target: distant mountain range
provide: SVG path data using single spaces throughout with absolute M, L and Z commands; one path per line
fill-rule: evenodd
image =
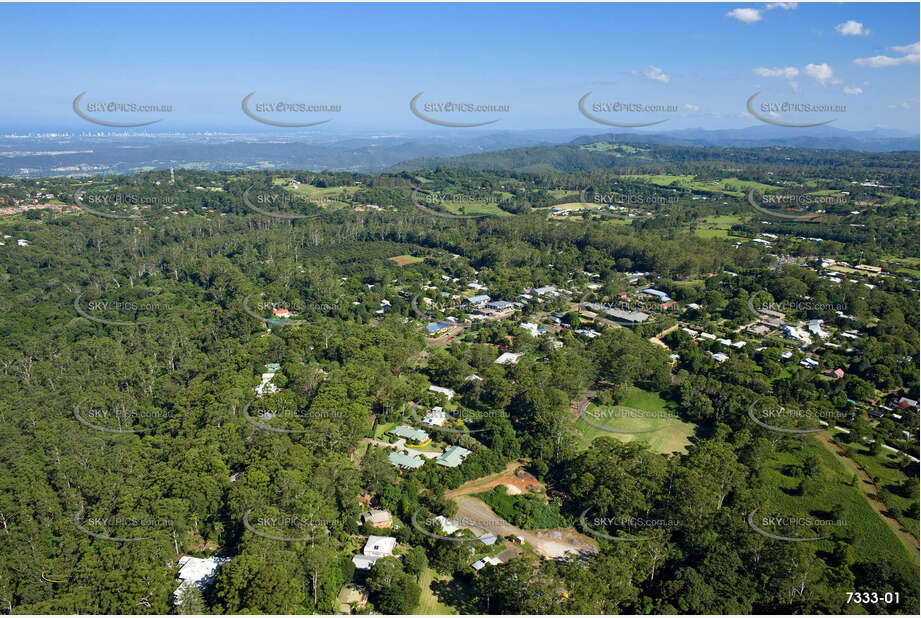
M 532 149 L 563 145 L 574 146 L 602 142 L 687 147 L 757 148 L 770 147 L 846 150 L 866 152 L 919 151 L 919 137 L 897 132 L 880 130 L 853 132 L 826 126 L 800 130 L 764 125 L 740 129 L 713 130 L 689 129 L 655 133 L 637 131 L 599 134 L 581 129 L 512 131 L 462 130 L 440 133 L 393 133 L 375 136 L 352 134 L 253 135 L 231 134 L 143 134 L 8 136 L 0 137 L 0 176 L 26 177 L 103 174 L 124 174 L 175 167 L 213 170 L 274 169 L 324 170 L 366 172 L 389 171 L 446 165 L 500 165 L 499 158 L 487 156 L 474 160 L 468 157 L 518 149 Z M 566 151 L 544 151 L 535 159 L 533 151 L 525 162 L 523 153 L 505 155 L 501 168 L 534 171 L 574 167 L 554 161 Z M 590 167 L 603 166 L 604 153 L 584 154 L 579 156 L 591 158 L 599 154 L 598 161 L 584 161 Z

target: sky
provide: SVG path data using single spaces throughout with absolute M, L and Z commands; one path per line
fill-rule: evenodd
M 747 112 L 746 101 L 757 92 L 753 109 L 771 120 L 806 123 L 827 121 L 839 129 L 919 132 L 919 3 L 884 3 L 344 4 L 105 4 L 1 4 L 0 71 L 0 132 L 54 130 L 109 130 L 75 114 L 72 101 L 86 91 L 77 106 L 96 120 L 133 123 L 159 119 L 152 131 L 291 131 L 261 123 L 243 113 L 242 99 L 254 91 L 247 108 L 259 117 L 275 121 L 305 123 L 327 120 L 317 131 L 360 131 L 379 134 L 436 127 L 411 112 L 410 101 L 421 92 L 415 109 L 436 122 L 472 123 L 494 121 L 490 129 L 608 129 L 580 112 L 579 101 L 590 92 L 582 107 L 599 119 L 620 123 L 662 122 L 649 130 L 722 129 L 767 125 Z M 171 111 L 108 113 L 107 102 L 170 105 Z M 339 111 L 272 112 L 264 103 L 339 105 Z M 443 111 L 434 105 L 445 102 L 496 107 L 481 112 Z M 831 106 L 816 112 L 791 112 L 783 103 Z M 91 113 L 87 105 L 103 103 L 101 113 Z

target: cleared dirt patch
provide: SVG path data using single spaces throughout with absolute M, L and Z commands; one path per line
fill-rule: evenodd
M 479 523 L 469 526 L 477 533 L 490 532 L 496 535 L 510 536 L 520 536 L 540 554 L 549 558 L 559 558 L 571 552 L 584 555 L 597 553 L 597 547 L 593 539 L 571 528 L 560 528 L 545 530 L 527 531 L 505 522 L 487 505 L 477 498 L 464 495 L 456 498 L 459 507 L 456 518 Z
M 446 492 L 446 497 L 450 499 L 471 494 L 482 493 L 499 485 L 503 485 L 507 488 L 510 495 L 516 495 L 528 492 L 530 487 L 535 488 L 530 491 L 545 492 L 545 486 L 535 477 L 521 468 L 522 462 L 512 462 L 505 470 L 497 474 L 469 481 L 457 489 Z
M 402 255 L 389 258 L 391 260 L 395 262 L 399 266 L 403 266 L 423 261 L 423 259 L 407 255 Z

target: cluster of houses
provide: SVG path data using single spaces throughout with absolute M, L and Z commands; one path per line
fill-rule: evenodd
M 422 466 L 425 460 L 417 453 L 411 451 L 409 447 L 418 448 L 423 448 L 431 443 L 431 438 L 425 430 L 403 424 L 391 429 L 390 433 L 404 440 L 405 449 L 391 451 L 387 456 L 391 464 L 403 470 L 413 470 Z M 471 452 L 470 450 L 453 444 L 439 454 L 426 452 L 425 455 L 435 459 L 435 464 L 449 468 L 458 467 Z M 434 406 L 431 410 L 427 411 L 422 420 L 423 425 L 431 427 L 443 427 L 449 420 L 449 416 L 442 406 Z M 436 392 L 445 396 L 449 401 L 455 394 L 453 390 L 432 385 L 429 389 L 430 392 Z
M 431 439 L 426 431 L 405 425 L 400 425 L 389 432 L 404 439 L 407 447 L 422 448 L 431 443 Z M 422 466 L 425 461 L 423 457 L 411 451 L 407 448 L 407 450 L 394 450 L 388 453 L 388 459 L 392 465 L 404 470 L 413 470 Z M 472 451 L 457 445 L 452 445 L 439 454 L 431 454 L 434 458 L 436 464 L 443 467 L 452 468 L 458 467 Z
M 733 341 L 727 338 L 720 338 L 710 333 L 697 331 L 687 327 L 684 327 L 680 330 L 698 342 L 702 340 L 715 341 L 725 347 L 740 350 L 747 346 L 748 342 L 743 340 Z M 722 363 L 728 360 L 729 356 L 722 352 L 714 352 L 710 351 L 709 353 L 717 363 Z

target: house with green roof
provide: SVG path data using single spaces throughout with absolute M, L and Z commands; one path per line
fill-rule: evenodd
M 411 456 L 405 452 L 399 451 L 391 451 L 388 455 L 388 459 L 390 463 L 402 469 L 410 470 L 419 468 L 424 464 L 424 460 L 420 456 L 416 455 Z
M 436 463 L 442 466 L 454 468 L 459 466 L 471 451 L 459 446 L 455 445 L 450 447 L 446 450 L 436 459 Z
M 405 438 L 413 443 L 418 444 L 426 443 L 429 439 L 428 433 L 423 430 L 410 427 L 406 425 L 401 425 L 391 430 L 391 433 L 399 437 Z

